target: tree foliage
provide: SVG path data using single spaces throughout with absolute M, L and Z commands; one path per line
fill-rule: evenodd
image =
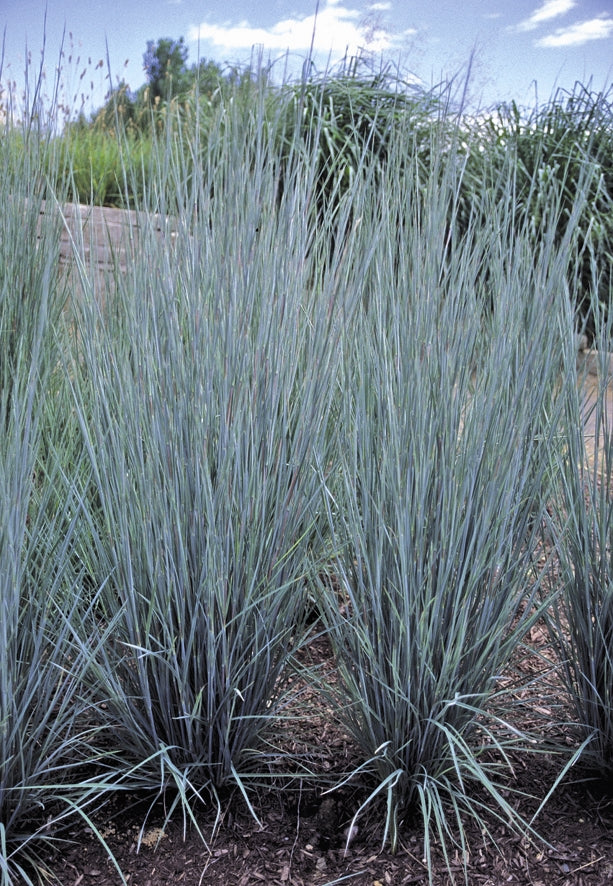
M 151 101 L 160 100 L 167 100 L 187 92 L 190 87 L 192 78 L 187 66 L 188 49 L 182 36 L 177 40 L 170 38 L 161 38 L 156 41 L 151 40 L 147 41 L 147 47 L 143 57 L 143 67 L 146 74 L 149 97 Z

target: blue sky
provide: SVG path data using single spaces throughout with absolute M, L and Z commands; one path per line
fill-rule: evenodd
M 571 88 L 577 79 L 585 84 L 592 78 L 594 89 L 602 89 L 613 81 L 613 0 L 365 0 L 220 0 L 0 0 L 0 32 L 4 32 L 4 50 L 0 83 L 17 82 L 17 91 L 22 90 L 28 48 L 32 69 L 39 66 L 45 34 L 46 88 L 49 94 L 58 63 L 62 34 L 65 28 L 62 86 L 65 101 L 74 107 L 84 103 L 86 112 L 101 104 L 108 86 L 107 44 L 113 82 L 124 78 L 134 90 L 144 82 L 142 58 L 148 39 L 184 36 L 189 49 L 189 64 L 204 56 L 222 63 L 247 62 L 254 46 L 262 47 L 266 59 L 280 59 L 275 68 L 281 76 L 285 56 L 296 72 L 314 37 L 315 58 L 321 67 L 359 49 L 388 58 L 428 85 L 465 70 L 473 49 L 474 57 L 469 94 L 474 105 L 486 106 L 513 99 L 524 105 L 534 104 L 536 82 L 539 102 L 549 99 L 555 87 Z

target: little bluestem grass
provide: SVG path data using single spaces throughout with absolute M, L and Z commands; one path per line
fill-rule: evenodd
M 100 644 L 90 671 L 118 740 L 117 780 L 156 794 L 170 791 L 190 816 L 198 800 L 218 802 L 227 788 L 238 788 L 248 804 L 248 778 L 266 771 L 265 757 L 257 757 L 263 733 L 278 714 L 287 666 L 303 640 L 310 576 L 325 553 L 317 550 L 322 517 L 320 467 L 332 463 L 330 424 L 345 308 L 345 291 L 337 282 L 342 271 L 352 280 L 360 271 L 335 258 L 324 280 L 312 269 L 308 206 L 315 177 L 306 163 L 289 170 L 289 188 L 279 197 L 274 125 L 261 120 L 259 106 L 227 110 L 223 144 L 213 145 L 198 195 L 203 219 L 180 219 L 175 237 L 160 241 L 144 220 L 138 255 L 133 253 L 124 272 L 117 274 L 117 292 L 101 313 L 82 265 L 84 295 L 77 317 L 81 355 L 72 368 L 75 403 L 94 483 L 83 559 L 96 587 L 103 587 L 89 632 L 94 637 L 113 621 L 113 638 Z M 163 183 L 181 179 L 179 168 L 160 152 Z
M 487 213 L 491 222 L 456 238 L 446 223 L 463 173 L 454 150 L 440 150 L 426 183 L 405 160 L 412 147 L 404 141 L 396 156 L 372 200 L 377 212 L 369 216 L 365 200 L 361 236 L 374 252 L 363 290 L 363 307 L 345 340 L 344 389 L 338 435 L 339 481 L 328 493 L 330 528 L 338 554 L 331 567 L 335 580 L 322 587 L 324 612 L 341 678 L 329 691 L 343 722 L 364 756 L 352 778 L 361 777 L 370 791 L 356 813 L 356 820 L 377 797 L 385 800 L 381 812 L 382 840 L 397 849 L 404 821 L 423 820 L 425 857 L 430 861 L 433 844 L 439 844 L 449 865 L 456 847 L 469 857 L 463 822 L 472 817 L 495 842 L 488 814 L 525 833 L 531 831 L 502 790 L 510 747 L 530 749 L 533 741 L 510 723 L 502 679 L 523 637 L 542 607 L 536 552 L 548 494 L 560 403 L 559 382 L 562 342 L 572 335 L 563 295 L 564 263 L 557 260 L 551 239 L 535 257 L 529 237 L 513 228 L 512 191 Z M 481 268 L 487 256 L 491 269 L 492 313 L 484 315 Z

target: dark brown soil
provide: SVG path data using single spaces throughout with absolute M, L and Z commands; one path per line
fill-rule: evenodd
M 340 881 L 367 886 L 428 883 L 427 867 L 422 860 L 421 834 L 417 830 L 404 833 L 401 847 L 395 856 L 381 850 L 377 834 L 361 831 L 345 853 L 341 821 L 337 823 L 336 810 L 326 810 L 307 799 L 303 808 L 288 809 L 278 799 L 259 811 L 262 818 L 261 830 L 246 814 L 227 819 L 209 851 L 191 830 L 184 840 L 181 823 L 175 822 L 163 832 L 150 823 L 137 852 L 139 825 L 129 814 L 110 820 L 103 832 L 130 886 L 214 886 L 248 886 L 252 884 L 322 886 Z M 484 844 L 479 833 L 470 834 L 471 855 L 468 867 L 468 883 L 489 886 L 508 883 L 535 886 L 588 886 L 613 882 L 613 817 L 611 805 L 600 803 L 582 788 L 566 787 L 558 792 L 539 821 L 539 829 L 552 846 L 534 846 L 500 829 L 496 836 L 499 852 Z M 122 881 L 92 833 L 79 828 L 72 834 L 75 844 L 62 853 L 53 866 L 62 886 L 115 886 Z M 434 865 L 433 882 L 439 886 L 452 882 L 442 858 Z M 452 860 L 452 867 L 462 880 L 460 859 Z M 530 787 L 536 789 L 538 772 L 531 772 Z
M 380 834 L 362 828 L 346 852 L 343 834 L 343 810 L 306 796 L 299 805 L 282 803 L 277 796 L 260 809 L 262 829 L 246 813 L 227 817 L 219 833 L 208 849 L 191 829 L 184 840 L 181 823 L 175 822 L 163 831 L 152 820 L 146 828 L 138 851 L 139 821 L 129 812 L 109 819 L 102 830 L 130 886 L 214 886 L 249 886 L 263 883 L 272 886 L 322 886 L 343 881 L 361 886 L 373 886 L 428 883 L 428 871 L 422 857 L 422 836 L 418 829 L 404 832 L 400 849 L 395 855 L 380 850 Z M 500 828 L 495 834 L 499 852 L 484 843 L 481 834 L 469 831 L 470 855 L 468 866 L 468 883 L 483 886 L 518 884 L 525 886 L 592 886 L 613 882 L 613 810 L 610 802 L 600 802 L 583 787 L 569 785 L 560 789 L 538 821 L 539 830 L 551 845 L 532 845 Z M 79 827 L 70 835 L 75 842 L 53 864 L 54 872 L 63 886 L 115 886 L 122 881 L 91 832 Z M 546 767 L 522 773 L 531 790 L 547 789 L 553 772 Z M 442 886 L 452 881 L 442 858 L 438 857 L 433 870 L 433 883 Z M 452 870 L 462 879 L 460 859 L 451 859 Z M 212 823 L 202 819 L 203 830 Z
M 130 886 L 253 886 L 330 886 L 339 882 L 362 886 L 399 886 L 428 883 L 428 868 L 423 858 L 423 831 L 417 822 L 403 826 L 400 847 L 395 855 L 381 848 L 383 809 L 375 810 L 358 822 L 358 831 L 347 848 L 346 831 L 361 798 L 348 790 L 325 794 L 297 786 L 292 789 L 257 792 L 258 825 L 238 795 L 224 806 L 227 811 L 214 837 L 209 839 L 214 826 L 214 810 L 195 811 L 207 846 L 189 822 L 185 826 L 179 811 L 167 825 L 162 807 L 153 811 L 142 828 L 149 805 L 122 796 L 96 816 L 96 823 Z M 468 884 L 478 886 L 596 886 L 613 882 L 613 801 L 598 790 L 599 785 L 580 779 L 580 773 L 573 771 L 554 794 L 534 824 L 544 842 L 529 842 L 493 820 L 491 825 L 497 848 L 491 845 L 475 825 L 468 824 Z M 71 842 L 47 862 L 62 886 L 119 886 L 121 879 L 95 835 L 82 823 L 66 834 Z M 333 724 L 324 708 L 297 732 L 296 744 L 309 747 L 311 769 L 330 776 L 349 769 L 353 753 L 351 744 Z M 535 797 L 545 797 L 563 765 L 545 754 L 512 759 L 515 777 L 509 786 Z M 434 886 L 446 886 L 453 881 L 439 847 L 434 848 L 431 873 Z M 538 801 L 509 793 L 509 799 L 528 819 L 536 811 Z M 310 656 L 328 664 L 330 652 L 321 640 L 311 647 Z M 457 852 L 450 860 L 451 872 L 463 883 L 461 858 Z M 546 648 L 545 633 L 536 627 L 531 634 L 534 644 Z

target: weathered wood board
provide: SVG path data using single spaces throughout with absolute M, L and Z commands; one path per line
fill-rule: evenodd
M 582 402 L 584 433 L 587 452 L 591 464 L 597 449 L 602 449 L 608 436 L 610 437 L 613 424 L 613 353 L 606 353 L 604 361 L 599 353 L 590 349 L 580 353 L 578 359 L 578 371 L 582 386 L 583 398 Z M 597 424 L 596 402 L 602 395 L 602 408 L 601 421 Z M 602 392 L 600 390 L 604 384 Z
M 97 292 L 107 294 L 113 273 L 125 272 L 129 264 L 129 259 L 139 247 L 143 230 L 152 231 L 160 238 L 173 237 L 177 228 L 176 221 L 160 215 L 150 215 L 140 212 L 70 203 L 60 206 L 45 201 L 42 205 L 41 217 L 53 212 L 61 221 L 60 266 L 68 272 L 70 283 L 79 288 L 83 283 L 77 266 L 80 261 L 85 274 Z

